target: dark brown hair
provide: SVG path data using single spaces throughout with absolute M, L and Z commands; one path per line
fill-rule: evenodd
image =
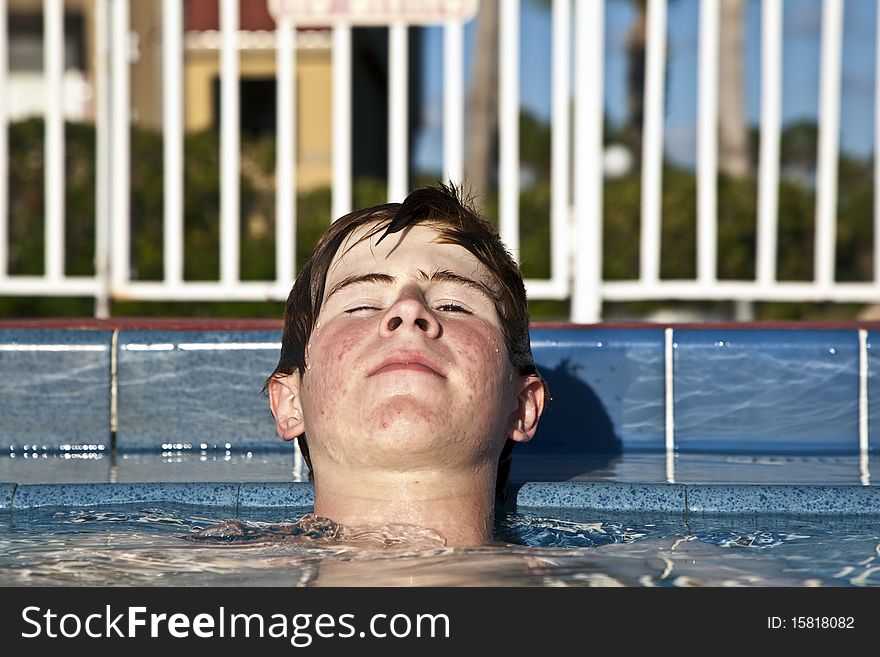
M 428 225 L 439 233 L 441 243 L 460 245 L 471 253 L 487 268 L 494 278 L 495 303 L 510 360 L 521 375 L 539 374 L 533 359 L 530 346 L 528 308 L 524 285 L 519 267 L 504 246 L 496 230 L 455 187 L 440 184 L 414 190 L 402 203 L 389 203 L 355 211 L 336 220 L 321 237 L 296 280 L 286 303 L 280 360 L 266 384 L 273 379 L 298 371 L 301 377 L 305 371 L 305 350 L 321 309 L 329 267 L 338 251 L 348 237 L 361 226 L 376 224 L 359 241 L 371 238 L 382 232 L 377 244 L 388 235 L 418 224 Z M 514 441 L 507 439 L 499 460 L 495 494 L 504 501 Z M 304 434 L 297 440 L 312 474 L 306 438 Z

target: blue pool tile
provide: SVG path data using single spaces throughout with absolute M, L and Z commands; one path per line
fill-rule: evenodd
M 103 452 L 72 453 L 68 452 L 46 453 L 11 453 L 0 454 L 0 482 L 14 482 L 20 484 L 43 483 L 86 483 L 111 482 L 112 461 L 109 448 Z
M 630 451 L 623 454 L 610 456 L 599 454 L 567 453 L 562 455 L 547 452 L 526 453 L 518 448 L 514 449 L 509 478 L 510 482 L 604 481 L 649 482 L 666 482 L 666 454 L 661 452 Z
M 586 451 L 612 453 L 625 449 L 662 449 L 664 444 L 664 338 L 662 329 L 536 329 L 531 332 L 533 353 L 539 369 L 550 384 L 552 400 L 547 405 L 535 439 L 519 448 L 525 454 L 546 451 Z
M 517 510 L 533 507 L 546 508 L 580 508 L 600 510 L 629 511 L 685 512 L 685 486 L 676 484 L 633 484 L 612 482 L 598 483 L 570 482 L 531 482 L 523 485 L 516 492 L 516 506 Z
M 69 330 L 0 329 L 0 448 L 22 453 L 26 450 L 56 450 L 63 446 L 110 446 L 111 331 Z
M 724 454 L 723 453 L 679 453 L 675 455 L 674 476 L 676 482 L 684 484 L 694 484 L 833 485 L 858 485 L 874 481 L 859 454 L 832 455 L 828 454 L 801 455 L 797 454 Z
M 121 452 L 115 461 L 114 480 L 119 483 L 170 482 L 235 482 L 298 481 L 292 449 L 278 451 L 238 452 L 227 455 L 221 452 L 202 455 L 199 450 L 184 453 L 135 451 Z M 2 459 L 0 459 L 0 475 L 2 475 Z
M 687 451 L 782 453 L 853 453 L 858 450 L 859 388 L 859 349 L 857 332 L 837 330 L 735 330 L 695 329 L 676 331 L 674 335 L 674 428 L 676 449 Z
M 15 510 L 52 506 L 90 506 L 112 504 L 167 502 L 207 506 L 217 506 L 235 508 L 237 499 L 238 484 L 230 483 L 145 483 L 141 484 L 43 484 L 21 485 L 17 488 L 13 508 Z
M 12 508 L 13 498 L 16 488 L 16 483 L 4 483 L 0 485 L 0 510 L 8 510 Z
M 880 454 L 880 331 L 868 331 L 867 336 L 868 374 L 868 442 L 870 451 L 874 454 Z
M 232 449 L 277 447 L 279 443 L 266 396 L 261 393 L 262 386 L 277 364 L 280 348 L 280 331 L 122 331 L 118 343 L 118 415 L 117 446 L 121 449 L 156 449 L 168 444 L 180 446 L 174 449 L 198 449 L 204 444 L 208 450 L 224 449 L 227 443 Z
M 689 513 L 746 513 L 759 514 L 768 513 L 838 515 L 880 515 L 880 486 L 824 486 L 774 485 L 733 485 L 687 485 L 687 504 Z
M 263 483 L 245 483 L 241 485 L 239 493 L 239 508 L 262 507 L 310 507 L 314 505 L 313 490 L 313 484 L 305 482 L 292 482 L 288 483 L 276 482 L 267 482 Z

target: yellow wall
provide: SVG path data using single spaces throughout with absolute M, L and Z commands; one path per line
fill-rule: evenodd
M 137 44 L 138 56 L 130 68 L 130 89 L 133 123 L 160 130 L 162 125 L 162 26 L 161 3 L 154 0 L 146 1 L 130 1 L 130 22 L 132 31 L 137 34 Z
M 303 190 L 330 184 L 332 175 L 331 160 L 331 59 L 329 50 L 310 49 L 297 52 L 296 83 L 296 126 L 297 188 Z M 185 126 L 188 131 L 208 129 L 213 123 L 213 82 L 220 77 L 219 52 L 210 50 L 189 50 L 186 55 L 185 80 Z M 275 75 L 275 50 L 260 51 L 242 51 L 239 64 L 241 78 L 265 78 Z
M 300 48 L 297 53 L 296 82 L 297 119 L 296 123 L 297 187 L 302 190 L 331 184 L 331 54 L 328 47 Z M 138 125 L 162 130 L 162 53 L 161 2 L 157 0 L 137 0 L 130 3 L 131 30 L 137 35 L 137 57 L 130 69 L 132 120 Z M 188 132 L 206 129 L 213 124 L 212 82 L 220 76 L 220 50 L 187 48 L 185 53 L 184 90 L 185 127 Z M 95 0 L 65 0 L 65 13 L 82 13 L 84 30 L 86 78 L 95 86 Z M 241 50 L 240 73 L 242 77 L 270 77 L 275 75 L 275 50 Z M 42 14 L 42 0 L 7 0 L 10 13 Z
M 331 148 L 332 144 L 332 81 L 331 59 L 328 52 L 324 55 L 317 53 L 300 56 L 297 74 L 297 155 L 299 163 L 299 172 L 300 187 L 309 188 L 322 185 L 330 185 L 332 178 Z

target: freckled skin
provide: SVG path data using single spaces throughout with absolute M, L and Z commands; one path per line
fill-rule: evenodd
M 359 243 L 346 253 L 344 244 L 329 270 L 325 295 L 347 277 L 369 273 L 392 275 L 394 282 L 369 282 L 348 286 L 325 300 L 319 318 L 320 328 L 312 333 L 307 355 L 310 366 L 302 378 L 301 403 L 312 459 L 318 477 L 326 464 L 352 468 L 372 467 L 418 471 L 442 463 L 466 467 L 497 458 L 505 439 L 505 426 L 516 405 L 516 391 L 510 382 L 512 370 L 495 306 L 489 297 L 472 288 L 446 282 L 428 281 L 420 272 L 448 271 L 491 286 L 494 280 L 477 259 L 461 246 L 436 243 L 437 232 L 428 226 L 417 226 L 375 244 L 376 238 Z M 446 376 L 414 371 L 390 371 L 369 375 L 383 358 L 400 351 L 424 353 Z M 468 312 L 453 311 L 450 302 Z

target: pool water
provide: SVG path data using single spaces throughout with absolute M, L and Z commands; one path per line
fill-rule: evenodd
M 44 508 L 10 514 L 0 529 L 0 586 L 131 586 L 681 586 L 794 586 L 847 587 L 880 586 L 880 526 L 874 517 L 723 515 L 684 518 L 681 514 L 635 514 L 544 508 L 508 514 L 496 521 L 493 544 L 478 548 L 445 548 L 441 538 L 429 531 L 400 528 L 346 528 L 308 514 L 309 509 L 244 509 L 237 519 L 229 510 L 178 505 L 130 505 Z

